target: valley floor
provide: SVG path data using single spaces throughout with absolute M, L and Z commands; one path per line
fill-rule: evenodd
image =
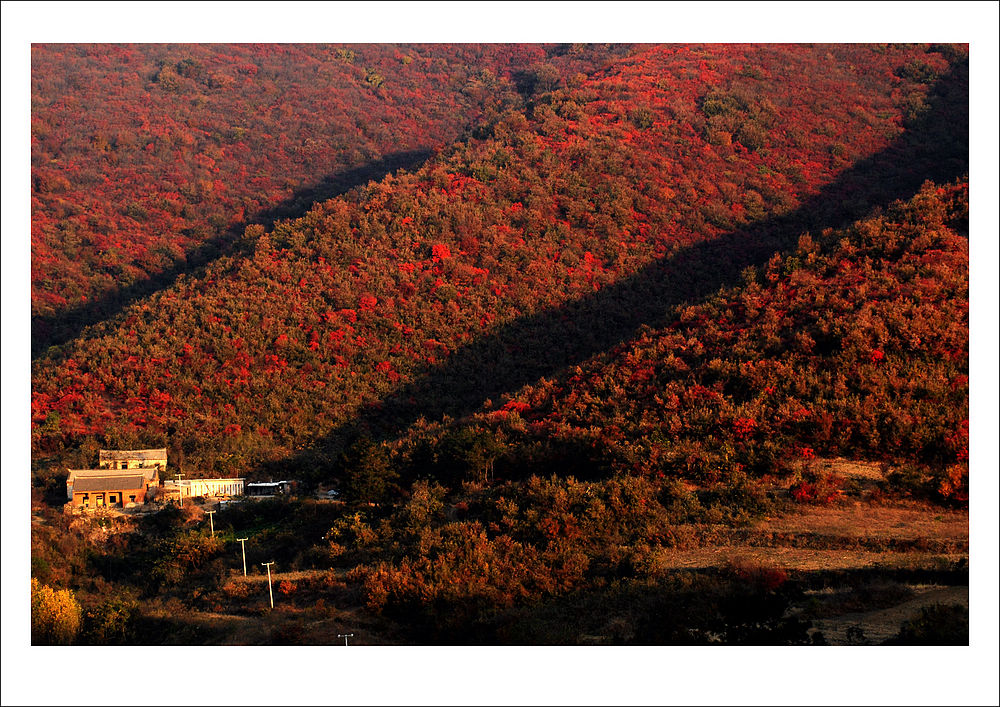
M 881 505 L 846 498 L 834 506 L 805 506 L 780 517 L 762 519 L 748 528 L 694 527 L 688 546 L 662 549 L 656 556 L 652 574 L 666 577 L 678 571 L 759 568 L 779 571 L 805 586 L 804 599 L 791 605 L 786 615 L 809 620 L 827 643 L 838 645 L 873 645 L 896 637 L 904 623 L 920 617 L 922 609 L 936 605 L 968 607 L 969 513 L 911 501 L 888 501 Z M 213 626 L 211 633 L 223 642 L 252 643 L 289 642 L 316 645 L 339 644 L 336 635 L 354 632 L 353 645 L 409 642 L 392 622 L 371 615 L 345 571 L 302 570 L 272 575 L 276 609 L 268 612 L 267 576 L 234 577 L 233 583 L 246 585 L 247 600 L 235 614 L 184 612 L 192 630 L 181 633 L 194 640 L 200 623 Z M 327 585 L 319 609 L 311 591 L 300 596 L 280 594 L 278 588 L 284 582 L 313 587 Z M 611 643 L 616 641 L 584 631 L 573 640 L 577 643 Z

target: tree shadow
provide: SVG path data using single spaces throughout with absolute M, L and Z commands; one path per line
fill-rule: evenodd
M 302 217 L 315 203 L 330 199 L 371 181 L 379 181 L 389 174 L 401 169 L 412 170 L 422 164 L 434 153 L 430 150 L 411 150 L 391 153 L 380 159 L 326 177 L 315 185 L 299 190 L 283 201 L 246 221 L 230 225 L 222 234 L 210 239 L 185 255 L 185 259 L 150 277 L 113 291 L 86 303 L 49 316 L 32 316 L 31 325 L 32 361 L 41 358 L 51 346 L 60 346 L 78 337 L 86 327 L 110 319 L 134 302 L 169 287 L 183 274 L 196 272 L 224 255 L 235 255 L 252 248 L 252 244 L 242 238 L 245 228 L 252 224 L 260 224 L 269 230 L 277 220 Z
M 495 400 L 543 377 L 554 377 L 561 371 L 632 339 L 642 326 L 666 326 L 672 307 L 699 302 L 724 286 L 738 284 L 746 267 L 764 265 L 773 254 L 794 248 L 802 232 L 818 234 L 826 228 L 840 228 L 896 201 L 912 197 L 927 179 L 943 184 L 968 174 L 968 59 L 956 64 L 931 87 L 925 110 L 905 125 L 905 132 L 883 151 L 858 162 L 788 214 L 771 217 L 685 249 L 582 298 L 517 319 L 453 352 L 440 367 L 434 368 L 375 403 L 365 406 L 352 421 L 339 426 L 322 440 L 281 465 L 287 474 L 290 466 L 315 476 L 351 440 L 361 435 L 390 440 L 422 417 L 431 420 L 465 417 L 480 408 L 485 400 Z

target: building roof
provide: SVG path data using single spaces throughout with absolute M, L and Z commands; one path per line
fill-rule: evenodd
M 68 469 L 67 485 L 75 483 L 77 479 L 97 477 L 103 477 L 128 476 L 140 474 L 146 479 L 151 481 L 158 473 L 155 467 L 150 467 L 146 468 L 140 468 L 118 471 L 106 468 L 100 469 Z
M 100 462 L 109 461 L 150 460 L 165 460 L 167 457 L 167 448 L 161 448 L 159 449 L 131 450 L 99 450 L 99 458 Z
M 145 488 L 145 481 L 143 475 L 118 475 L 116 476 L 78 478 L 74 484 L 74 493 L 83 492 L 93 492 L 127 490 L 141 490 Z

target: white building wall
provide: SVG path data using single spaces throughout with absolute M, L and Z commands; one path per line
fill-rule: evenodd
M 179 483 L 181 491 L 183 497 L 228 496 L 244 495 L 244 478 L 227 478 L 225 479 L 201 479 L 181 480 Z M 177 490 L 178 482 L 168 480 L 164 482 L 164 487 L 175 494 Z

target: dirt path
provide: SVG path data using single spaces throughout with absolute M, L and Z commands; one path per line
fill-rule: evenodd
M 827 642 L 832 645 L 877 645 L 897 635 L 903 623 L 918 616 L 922 608 L 937 604 L 957 604 L 969 607 L 969 588 L 964 586 L 956 587 L 949 587 L 937 585 L 915 585 L 911 588 L 917 593 L 915 597 L 892 607 L 874 611 L 851 613 L 831 618 L 814 620 L 814 626 L 823 633 Z M 864 633 L 858 637 L 848 637 L 848 631 L 853 628 L 860 628 Z
M 300 570 L 285 572 L 276 572 L 272 570 L 271 575 L 271 579 L 274 583 L 285 580 L 290 581 L 297 581 L 328 575 L 331 571 L 340 576 L 347 573 L 342 570 L 314 569 L 316 570 Z M 245 577 L 239 576 L 234 577 L 234 581 L 249 583 L 266 583 L 269 575 L 265 574 L 253 574 Z

